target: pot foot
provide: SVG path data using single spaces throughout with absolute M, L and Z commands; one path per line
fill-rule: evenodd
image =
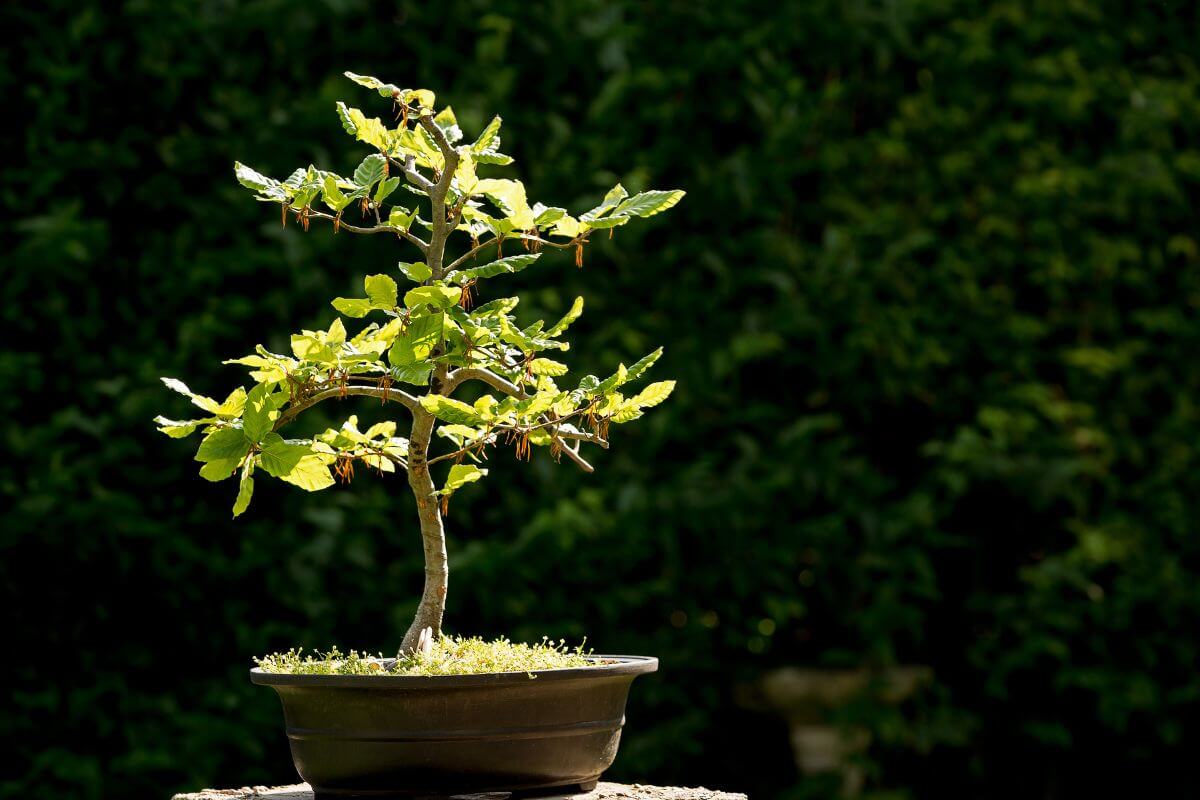
M 599 780 L 598 778 L 581 782 L 577 785 L 582 792 L 590 792 L 597 788 Z

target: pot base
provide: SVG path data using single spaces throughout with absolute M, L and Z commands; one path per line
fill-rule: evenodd
M 549 798 L 589 793 L 598 787 L 599 777 L 591 780 L 581 782 L 509 789 L 447 793 L 436 793 L 416 791 L 403 792 L 383 790 L 375 792 L 356 792 L 347 793 L 323 791 L 313 791 L 313 800 L 473 800 L 511 800 L 534 800 L 541 797 Z

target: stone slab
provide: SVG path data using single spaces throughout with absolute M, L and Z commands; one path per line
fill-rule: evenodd
M 747 795 L 717 791 L 704 788 L 664 787 L 639 784 L 622 784 L 601 782 L 594 790 L 584 793 L 549 795 L 539 795 L 538 800 L 747 800 Z M 173 800 L 314 800 L 314 795 L 307 783 L 288 786 L 272 787 L 259 786 L 234 789 L 207 789 L 199 792 L 174 795 Z M 512 793 L 498 792 L 494 793 L 454 795 L 449 800 L 507 800 Z

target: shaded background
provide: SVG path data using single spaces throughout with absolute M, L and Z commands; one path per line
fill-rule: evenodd
M 276 697 L 246 680 L 249 655 L 293 645 L 394 649 L 419 596 L 420 554 L 411 500 L 400 482 L 370 478 L 314 496 L 266 482 L 247 517 L 230 522 L 231 486 L 198 480 L 187 446 L 154 433 L 151 417 L 185 413 L 157 377 L 179 375 L 201 392 L 223 396 L 243 375 L 219 362 L 333 318 L 327 301 L 404 256 L 396 242 L 286 229 L 232 180 L 235 157 L 275 176 L 311 161 L 346 173 L 366 152 L 342 133 L 332 107 L 342 97 L 376 114 L 375 97 L 340 77 L 344 68 L 438 91 L 473 137 L 494 111 L 505 115 L 504 144 L 533 197 L 586 209 L 610 186 L 686 188 L 681 206 L 590 247 L 585 270 L 556 255 L 491 290 L 522 293 L 524 314 L 557 316 L 577 292 L 588 300 L 571 355 L 578 376 L 668 345 L 655 377 L 680 381 L 671 402 L 616 435 L 593 477 L 538 457 L 528 466 L 498 454 L 489 480 L 457 497 L 448 523 L 453 566 L 448 626 L 456 632 L 588 638 L 601 651 L 658 654 L 664 669 L 636 685 L 614 778 L 741 789 L 763 798 L 831 797 L 836 781 L 796 775 L 783 720 L 739 705 L 740 690 L 777 666 L 928 665 L 934 682 L 900 705 L 861 701 L 836 715 L 873 732 L 862 766 L 873 797 L 1073 797 L 1157 785 L 1197 796 L 1200 601 L 1197 196 L 1200 185 L 1200 71 L 1195 14 L 1188 3 L 758 2 L 163 2 L 6 4 L 2 14 L 4 343 L 0 350 L 1 606 L 8 676 L 0 729 L 19 766 L 0 775 L 5 797 L 153 798 L 191 787 L 287 781 L 291 775 Z M 317 412 L 375 414 L 369 402 Z

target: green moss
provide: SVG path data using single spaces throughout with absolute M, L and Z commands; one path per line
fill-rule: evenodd
M 583 649 L 586 642 L 569 649 L 564 640 L 553 641 L 547 638 L 536 644 L 514 643 L 503 637 L 489 642 L 478 637 L 444 636 L 434 641 L 429 651 L 386 659 L 380 654 L 372 656 L 352 650 L 346 655 L 333 646 L 328 652 L 305 655 L 297 649 L 253 659 L 264 672 L 289 674 L 342 675 L 455 675 L 509 672 L 533 672 L 545 670 L 592 666 L 599 662 L 588 659 L 592 651 Z

